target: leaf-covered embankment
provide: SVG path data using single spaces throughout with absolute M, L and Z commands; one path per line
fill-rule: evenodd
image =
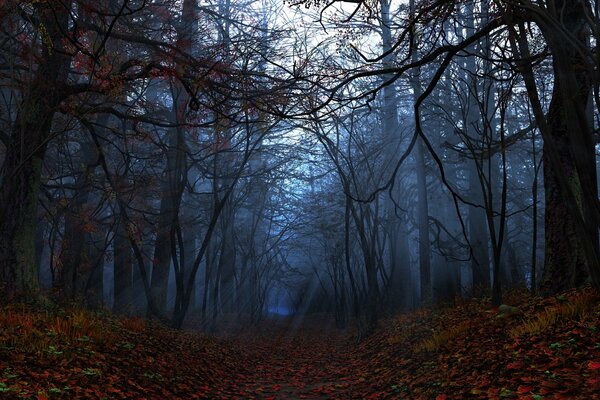
M 305 399 L 495 399 L 600 399 L 600 306 L 598 293 L 588 288 L 542 300 L 518 292 L 506 297 L 509 305 L 493 310 L 486 301 L 469 301 L 444 309 L 420 310 L 382 321 L 380 330 L 357 345 L 351 332 L 341 333 L 327 326 L 326 321 L 310 319 L 299 325 L 292 321 L 266 322 L 262 325 L 228 337 L 210 337 L 196 333 L 174 331 L 135 318 L 119 319 L 78 310 L 45 311 L 19 306 L 5 308 L 0 316 L 0 394 L 2 398 L 101 398 L 114 399 L 130 398 Z

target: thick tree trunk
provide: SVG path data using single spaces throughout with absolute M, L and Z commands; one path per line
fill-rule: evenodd
M 134 315 L 142 316 L 147 315 L 148 311 L 146 293 L 145 293 L 143 277 L 140 269 L 134 264 L 132 274 L 132 293 L 133 291 L 132 305 Z M 153 251 L 153 241 L 145 240 L 141 246 L 140 249 L 143 256 L 144 265 L 151 265 L 151 259 Z M 150 232 L 142 235 L 142 237 L 147 237 L 151 236 Z
M 36 12 L 52 44 L 43 43 L 41 61 L 29 87 L 23 92 L 23 99 L 7 145 L 3 173 L 0 183 L 0 276 L 1 280 L 0 291 L 5 299 L 9 297 L 33 297 L 38 288 L 38 275 L 36 267 L 35 237 L 37 217 L 38 194 L 44 157 L 53 117 L 61 98 L 60 84 L 66 82 L 70 60 L 61 51 L 61 32 L 66 31 L 68 16 L 67 3 L 56 4 L 51 1 L 36 4 Z
M 429 211 L 427 192 L 427 179 L 423 144 L 420 138 L 417 144 L 415 157 L 417 177 L 418 195 L 418 215 L 419 237 L 419 263 L 421 299 L 422 304 L 430 303 L 433 299 L 433 292 L 431 274 L 431 260 L 430 249 L 429 226 Z
M 557 172 L 548 158 L 547 152 L 544 153 L 545 220 L 545 247 L 544 274 L 541 291 L 545 294 L 553 294 L 584 283 L 588 276 L 586 254 L 575 228 L 576 221 L 570 213 L 560 189 L 556 174 L 562 174 L 566 176 L 576 197 L 581 201 L 581 182 L 569 150 L 571 138 L 568 130 L 561 118 L 562 110 L 562 102 L 558 93 L 561 88 L 555 88 L 555 96 L 550 107 L 548 122 L 552 129 L 552 137 L 560 154 L 561 162 L 561 169 Z M 576 207 L 581 208 L 583 204 L 579 203 Z M 593 157 L 593 147 L 591 153 Z
M 386 227 L 389 237 L 389 258 L 387 268 L 390 277 L 388 306 L 393 310 L 413 308 L 413 290 L 410 271 L 410 261 L 407 257 L 409 253 L 405 222 L 397 213 L 396 206 L 391 198 L 386 198 L 385 205 L 388 221 Z M 398 118 L 399 101 L 396 92 L 396 85 L 392 84 L 383 88 L 382 129 L 382 134 L 387 146 L 385 165 L 387 169 L 384 176 L 389 176 L 397 161 L 399 145 L 401 140 Z M 383 51 L 389 51 L 393 48 L 392 27 L 389 0 L 380 0 L 381 14 L 381 22 L 380 26 Z M 384 68 L 393 67 L 393 57 L 391 53 L 382 60 Z M 393 195 L 395 199 L 401 198 L 404 192 L 397 181 Z M 354 303 L 358 302 L 355 286 L 354 277 L 349 273 L 349 277 L 353 294 Z M 349 248 L 347 249 L 348 257 L 347 264 L 349 264 Z M 390 80 L 393 76 L 386 76 Z M 349 265 L 346 270 L 350 271 Z
M 547 116 L 548 136 L 544 138 L 544 181 L 546 201 L 545 216 L 545 232 L 546 248 L 542 289 L 544 294 L 553 294 L 584 283 L 590 275 L 596 286 L 600 285 L 598 237 L 599 217 L 595 151 L 589 119 L 586 114 L 591 87 L 591 79 L 595 64 L 591 51 L 587 55 L 581 49 L 589 49 L 589 36 L 586 13 L 587 2 L 582 0 L 564 2 L 558 1 L 557 7 L 560 11 L 560 21 L 580 47 L 572 45 L 560 35 L 555 27 L 541 24 L 542 31 L 547 40 L 553 56 L 554 82 L 553 96 Z M 560 175 L 566 179 L 566 184 L 560 182 Z
M 530 288 L 532 294 L 536 294 L 538 289 L 537 271 L 538 269 L 537 246 L 538 234 L 538 180 L 539 169 L 537 159 L 536 140 L 535 131 L 532 131 L 532 143 L 533 165 L 534 173 L 532 185 L 532 221 L 533 219 L 532 228 L 531 255 L 530 276 L 531 281 Z
M 38 208 L 37 224 L 36 228 L 35 245 L 35 249 L 36 253 L 35 255 L 36 269 L 40 278 L 40 283 L 42 283 L 42 264 L 44 256 L 44 252 L 46 244 L 46 235 L 48 231 L 48 221 L 44 217 L 43 213 L 40 213 Z

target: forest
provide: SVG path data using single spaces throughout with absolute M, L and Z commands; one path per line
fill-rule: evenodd
M 0 0 L 0 397 L 38 400 L 58 398 L 137 399 L 600 399 L 600 211 L 598 167 L 600 152 L 600 0 Z

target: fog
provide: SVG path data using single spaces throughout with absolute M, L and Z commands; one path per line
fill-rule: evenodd
M 443 2 L 434 13 L 423 1 L 346 3 L 223 1 L 112 1 L 78 2 L 1 2 L 0 99 L 1 264 L 5 295 L 18 297 L 42 290 L 55 301 L 154 319 L 169 326 L 217 332 L 222 321 L 254 324 L 268 319 L 326 317 L 340 329 L 353 326 L 368 336 L 382 318 L 423 307 L 453 304 L 461 298 L 487 298 L 499 306 L 507 289 L 522 288 L 548 295 L 589 282 L 599 285 L 597 165 L 599 116 L 597 62 L 597 13 L 587 20 L 571 9 L 563 30 L 550 30 L 540 19 L 510 20 L 510 10 L 483 1 Z M 563 34 L 577 41 L 576 51 L 564 44 Z

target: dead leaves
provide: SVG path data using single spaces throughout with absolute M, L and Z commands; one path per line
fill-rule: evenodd
M 549 325 L 547 330 L 533 335 L 524 334 L 514 339 L 508 334 L 512 325 L 498 325 L 495 311 L 489 312 L 486 305 L 472 302 L 426 316 L 408 315 L 387 322 L 387 328 L 360 346 L 372 356 L 363 362 L 362 370 L 371 371 L 390 370 L 387 374 L 371 373 L 367 380 L 380 380 L 382 388 L 388 385 L 406 389 L 399 398 L 421 399 L 466 399 L 470 398 L 491 399 L 517 398 L 538 400 L 543 398 L 598 399 L 600 391 L 598 375 L 600 375 L 600 308 L 597 303 L 586 305 L 587 313 L 572 313 L 572 319 L 562 315 L 560 324 Z M 570 302 L 581 303 L 581 298 L 598 299 L 587 287 L 581 291 L 573 291 L 556 299 L 536 300 L 523 295 L 512 299 L 527 319 L 536 318 L 537 313 L 557 304 L 566 309 L 571 307 Z M 411 351 L 413 343 L 427 343 L 428 339 L 437 343 L 422 354 Z M 411 327 L 409 335 L 402 334 L 402 326 Z M 417 318 L 421 324 L 419 329 L 412 328 Z M 472 329 L 460 329 L 468 322 Z M 391 389 L 386 398 L 395 398 Z M 388 340 L 391 335 L 402 340 Z
M 19 326 L 19 317 L 13 314 L 10 319 L 0 322 L 0 398 L 31 399 L 41 398 L 140 399 L 189 398 L 203 399 L 212 397 L 211 393 L 216 393 L 217 377 L 222 380 L 227 375 L 226 368 L 234 364 L 234 359 L 218 340 L 174 331 L 156 326 L 147 331 L 145 322 L 136 320 L 122 321 L 107 317 L 94 317 L 93 323 L 97 330 L 103 332 L 103 340 L 98 340 L 97 332 L 88 332 L 90 336 L 74 335 L 70 330 L 52 331 L 40 345 L 45 351 L 31 352 L 27 347 L 29 338 Z M 60 314 L 47 319 L 55 326 L 54 322 L 60 318 L 74 320 L 67 315 Z M 19 332 L 22 336 L 19 341 L 11 340 L 7 333 Z M 45 331 L 39 326 L 32 326 L 30 332 Z M 22 310 L 23 319 L 28 320 L 29 311 Z M 77 325 L 86 326 L 83 318 Z
M 434 399 L 600 399 L 600 308 L 597 304 L 584 313 L 575 313 L 573 319 L 562 316 L 560 323 L 548 324 L 546 330 L 531 329 L 511 338 L 512 321 L 501 325 L 485 303 L 467 302 L 456 307 L 438 311 L 422 310 L 382 322 L 382 329 L 356 346 L 350 334 L 312 329 L 308 326 L 292 333 L 286 327 L 266 326 L 256 333 L 221 339 L 166 329 L 139 319 L 120 320 L 95 316 L 92 324 L 84 314 L 72 314 L 66 324 L 59 315 L 49 315 L 46 319 L 51 329 L 47 329 L 39 313 L 12 309 L 0 319 L 0 397 L 32 399 L 74 398 L 147 399 L 181 398 L 192 399 Z M 522 310 L 524 321 L 535 321 L 538 315 L 548 309 L 569 309 L 569 298 L 581 299 L 581 293 L 566 293 L 558 299 L 536 300 L 524 296 L 513 298 L 511 303 Z M 413 350 L 428 340 L 435 344 L 418 352 Z M 32 342 L 40 349 L 32 352 L 22 346 Z

